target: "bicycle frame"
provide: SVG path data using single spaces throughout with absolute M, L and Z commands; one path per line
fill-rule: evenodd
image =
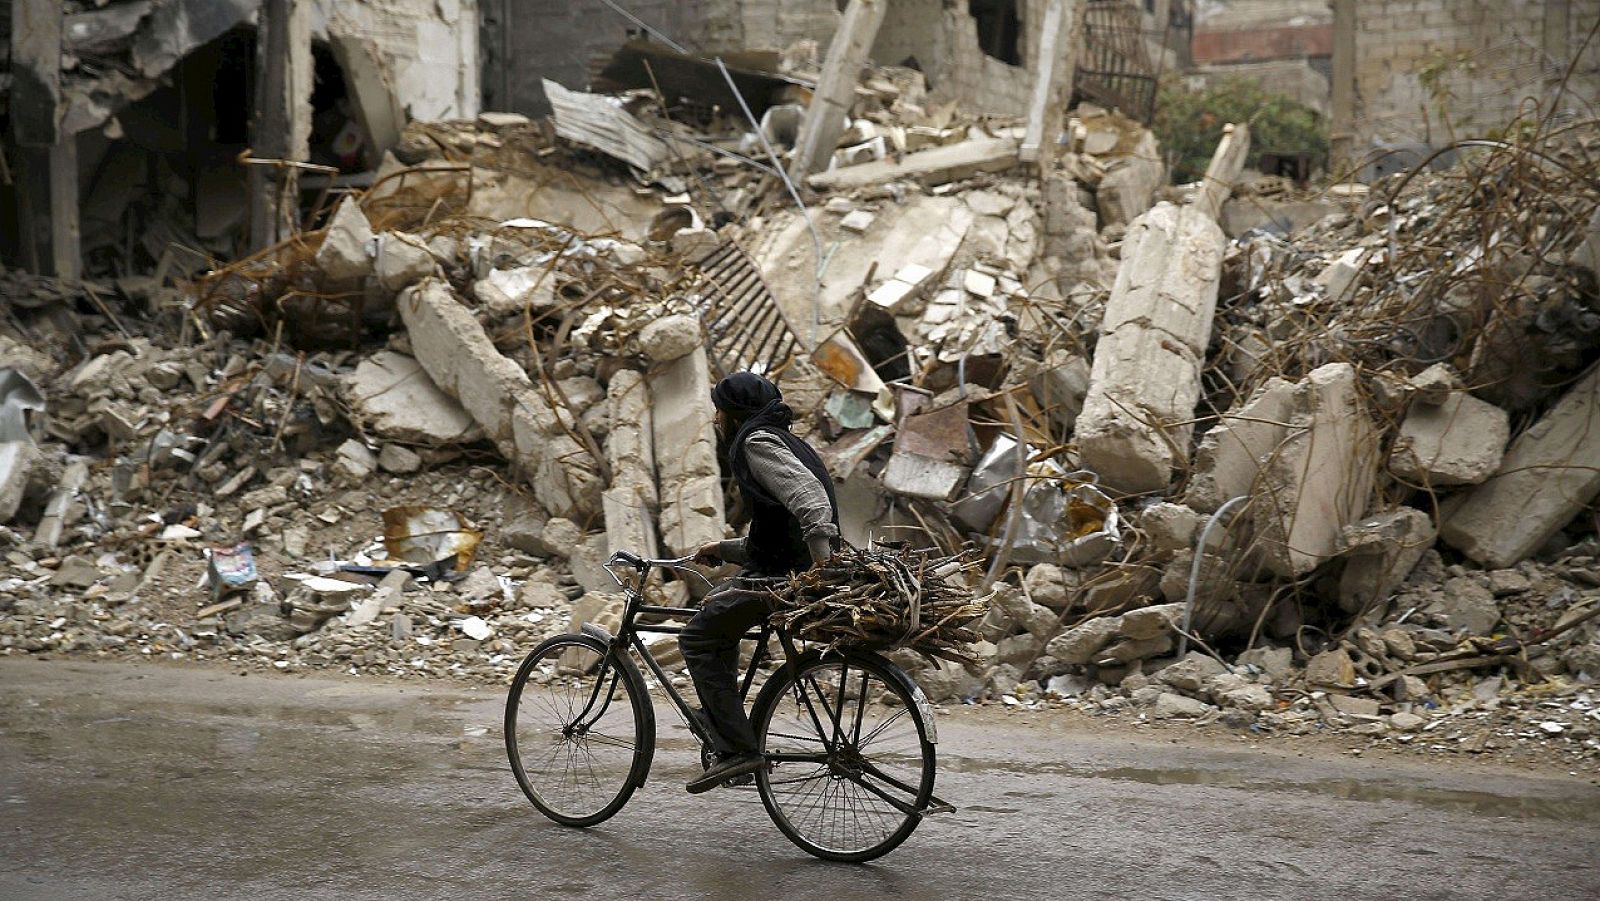
M 710 581 L 687 565 L 691 557 L 663 560 L 650 560 L 625 552 L 616 552 L 603 566 L 624 591 L 625 605 L 618 631 L 614 636 L 597 626 L 585 624 L 582 630 L 603 640 L 619 653 L 633 652 L 645 665 L 703 747 L 713 747 L 712 738 L 698 717 L 645 644 L 641 635 L 674 635 L 683 633 L 683 626 L 636 622 L 639 615 L 647 615 L 686 620 L 699 612 L 699 607 L 669 607 L 646 604 L 643 592 L 650 570 L 659 567 L 690 573 L 710 585 Z M 768 657 L 768 641 L 774 631 L 769 623 L 763 623 L 761 627 L 746 633 L 741 639 L 756 641 L 756 647 L 751 661 L 741 681 L 740 696 L 746 700 L 760 666 Z M 585 712 L 594 705 L 607 678 L 605 668 L 611 665 L 609 656 L 604 659 Z M 590 717 L 581 711 L 575 722 L 586 725 L 599 720 L 608 707 L 614 692 L 607 690 L 605 703 Z M 615 563 L 625 563 L 636 572 L 636 584 L 630 586 L 611 569 Z

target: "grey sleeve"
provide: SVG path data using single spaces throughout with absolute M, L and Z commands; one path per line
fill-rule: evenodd
M 745 442 L 745 451 L 754 479 L 797 518 L 815 563 L 820 562 L 832 554 L 831 540 L 840 534 L 833 520 L 834 511 L 826 490 L 816 477 L 779 438 L 757 432 Z

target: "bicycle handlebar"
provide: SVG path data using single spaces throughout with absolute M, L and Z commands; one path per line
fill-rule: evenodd
M 618 563 L 626 564 L 642 574 L 649 569 L 658 567 L 691 574 L 703 581 L 708 588 L 714 587 L 712 582 L 697 570 L 689 566 L 695 555 L 691 554 L 682 557 L 658 559 L 645 558 L 627 551 L 620 550 L 613 553 L 602 566 L 618 585 L 624 588 L 628 587 L 611 567 Z

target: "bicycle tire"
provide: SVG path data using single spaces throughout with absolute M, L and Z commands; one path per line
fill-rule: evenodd
M 921 693 L 905 673 L 879 655 L 853 652 L 822 655 L 812 652 L 775 671 L 756 700 L 752 718 L 762 749 L 772 762 L 757 773 L 757 787 L 770 817 L 787 838 L 811 855 L 830 861 L 863 862 L 882 857 L 903 843 L 918 826 L 933 794 L 936 765 L 936 733 Z M 810 704 L 820 708 L 825 731 L 829 721 L 851 719 L 828 762 L 784 760 L 784 755 L 828 744 L 816 736 L 816 723 L 793 687 L 798 683 L 817 695 L 842 685 L 834 703 Z M 903 717 L 905 724 L 869 754 L 862 752 L 862 738 L 869 744 L 883 738 L 887 729 Z M 861 836 L 850 840 L 840 819 L 847 814 L 854 819 Z M 911 810 L 894 807 L 869 789 L 874 784 Z M 875 731 L 866 732 L 865 714 L 870 706 Z M 896 754 L 915 761 L 915 766 L 893 764 Z M 850 694 L 850 687 L 859 677 L 865 689 Z
M 514 677 L 507 697 L 504 732 L 508 760 L 520 788 L 539 811 L 555 822 L 572 827 L 591 827 L 616 815 L 646 778 L 654 748 L 654 716 L 644 680 L 631 659 L 599 638 L 585 634 L 565 634 L 545 640 L 526 657 Z M 590 800 L 579 801 L 584 774 L 592 778 L 595 790 Z M 551 683 L 560 683 L 542 703 L 531 701 L 524 716 L 524 698 L 536 698 Z M 594 745 L 624 753 L 606 753 L 597 772 Z M 531 758 L 524 758 L 534 737 L 546 742 Z M 548 685 L 529 690 L 530 682 L 543 677 Z M 625 739 L 610 732 L 631 733 L 631 747 Z M 573 725 L 592 719 L 589 725 L 573 730 Z M 607 733 L 593 731 L 604 720 Z M 592 741 L 595 734 L 605 735 L 606 742 Z M 619 689 L 626 697 L 620 706 L 616 694 Z M 595 686 L 600 677 L 609 683 Z

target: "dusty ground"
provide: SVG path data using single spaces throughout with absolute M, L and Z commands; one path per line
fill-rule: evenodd
M 0 818 L 6 835 L 0 858 L 0 898 L 46 898 L 751 897 L 752 886 L 780 897 L 1523 898 L 1594 898 L 1600 891 L 1600 785 L 1558 772 L 1528 773 L 1478 760 L 1452 759 L 1447 766 L 1347 755 L 1337 740 L 1256 747 L 1187 730 L 1149 731 L 1061 716 L 972 707 L 941 713 L 939 793 L 961 809 L 931 819 L 898 851 L 870 867 L 831 865 L 811 860 L 780 837 L 752 793 L 724 790 L 696 799 L 680 789 L 695 760 L 690 743 L 666 710 L 653 780 L 616 819 L 597 829 L 573 832 L 545 821 L 525 802 L 507 773 L 498 733 L 499 689 L 347 678 L 241 675 L 219 668 L 6 659 L 0 661 Z

